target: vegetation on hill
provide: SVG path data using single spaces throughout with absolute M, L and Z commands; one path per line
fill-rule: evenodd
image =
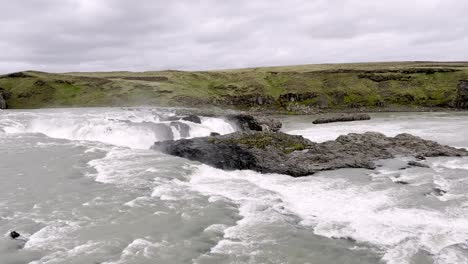
M 72 107 L 85 106 L 137 106 L 144 105 L 201 107 L 212 106 L 246 109 L 252 108 L 278 110 L 287 112 L 304 113 L 322 110 L 346 110 L 358 108 L 370 110 L 427 107 L 456 108 L 459 100 L 458 86 L 462 80 L 468 80 L 468 62 L 403 62 L 401 63 L 374 63 L 330 64 L 256 68 L 215 71 L 192 71 L 119 72 L 68 73 L 58 74 L 30 71 L 9 74 L 0 76 L 0 88 L 9 93 L 7 103 L 9 108 Z

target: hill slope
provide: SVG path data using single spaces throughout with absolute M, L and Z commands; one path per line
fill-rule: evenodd
M 0 96 L 3 90 L 9 108 L 71 107 L 76 106 L 126 106 L 147 105 L 170 106 L 215 106 L 246 109 L 251 107 L 294 112 L 312 112 L 319 109 L 342 110 L 358 108 L 375 109 L 430 107 L 454 108 L 467 106 L 464 101 L 463 80 L 468 80 L 468 62 L 443 63 L 439 62 L 402 62 L 400 63 L 369 63 L 312 65 L 254 68 L 233 70 L 193 72 L 177 71 L 69 73 L 58 74 L 29 71 L 0 76 Z

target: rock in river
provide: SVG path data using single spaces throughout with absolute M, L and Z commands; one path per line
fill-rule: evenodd
M 319 143 L 315 143 L 301 136 L 291 135 L 279 132 L 261 132 L 249 131 L 247 132 L 238 132 L 226 135 L 187 139 L 172 141 L 156 142 L 152 148 L 173 155 L 204 163 L 222 169 L 230 170 L 245 169 L 253 170 L 264 173 L 277 173 L 290 175 L 296 177 L 310 175 L 319 171 L 343 168 L 366 168 L 371 169 L 375 168 L 373 161 L 380 159 L 386 159 L 401 156 L 423 156 L 427 157 L 440 156 L 468 156 L 468 151 L 438 144 L 409 134 L 401 134 L 394 137 L 388 137 L 379 133 L 369 132 L 362 134 L 351 134 L 340 136 L 336 140 Z
M 242 131 L 269 131 L 276 132 L 280 130 L 283 124 L 278 120 L 270 117 L 262 116 L 255 116 L 247 114 L 232 114 L 225 117 L 228 121 L 235 123 Z
M 369 120 L 372 118 L 367 114 L 360 113 L 356 114 L 343 114 L 337 115 L 321 118 L 319 118 L 313 121 L 313 124 L 319 124 L 337 122 L 359 121 L 364 120 Z

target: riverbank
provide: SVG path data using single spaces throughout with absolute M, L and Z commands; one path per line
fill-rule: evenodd
M 208 71 L 100 72 L 76 73 L 50 73 L 31 71 L 8 74 L 0 76 L 0 96 L 8 108 L 17 109 L 33 108 L 66 107 L 114 106 L 170 106 L 204 108 L 209 107 L 268 113 L 295 114 L 306 114 L 328 112 L 355 112 L 446 111 L 465 109 L 468 105 L 468 62 L 399 62 L 397 63 L 375 63 L 329 64 Z

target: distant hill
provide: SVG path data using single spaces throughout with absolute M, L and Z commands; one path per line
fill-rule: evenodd
M 229 108 L 270 110 L 292 113 L 308 113 L 317 111 L 362 109 L 371 110 L 389 110 L 428 108 L 453 108 L 465 106 L 463 92 L 458 92 L 461 81 L 468 80 L 468 62 L 388 62 L 381 63 L 324 64 L 211 71 L 165 71 L 143 72 L 79 72 L 58 74 L 32 71 L 14 73 L 0 76 L 0 91 L 6 91 L 9 96 L 6 101 L 9 108 L 75 107 L 82 106 L 138 106 L 142 105 L 199 107 L 214 106 Z

